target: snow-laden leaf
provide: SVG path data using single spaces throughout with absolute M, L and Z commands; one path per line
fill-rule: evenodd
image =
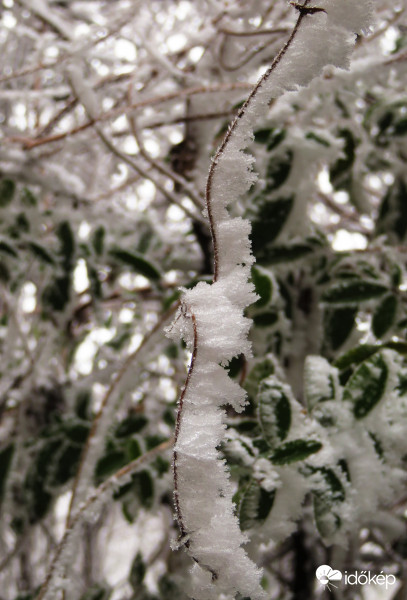
M 385 294 L 388 290 L 387 286 L 372 281 L 356 280 L 349 281 L 344 281 L 335 283 L 323 293 L 322 298 L 324 302 L 332 304 L 353 304 L 377 298 Z
M 373 332 L 376 337 L 379 338 L 386 334 L 393 324 L 395 320 L 398 306 L 398 301 L 396 296 L 392 294 L 384 297 L 377 307 L 373 315 L 372 326 Z
M 308 440 L 304 439 L 295 439 L 287 442 L 277 447 L 269 456 L 269 458 L 274 465 L 284 465 L 304 460 L 322 449 L 322 443 L 317 440 L 312 439 Z
M 257 396 L 257 400 L 259 415 L 259 419 L 264 438 L 270 447 L 274 448 L 286 438 L 290 429 L 291 421 L 291 407 L 287 387 L 280 383 L 275 376 L 271 376 L 262 381 L 259 386 L 259 390 Z
M 382 353 L 377 353 L 362 363 L 348 381 L 344 389 L 343 400 L 352 402 L 354 415 L 358 419 L 364 418 L 380 401 L 384 396 L 388 375 L 388 367 Z
M 347 189 L 351 176 L 351 171 L 355 158 L 355 152 L 357 143 L 353 134 L 349 129 L 341 129 L 338 136 L 343 140 L 343 156 L 337 160 L 337 162 L 330 168 L 330 179 L 335 189 Z
M 269 491 L 265 491 L 257 481 L 252 480 L 247 486 L 242 496 L 239 508 L 239 516 L 240 526 L 243 531 L 251 528 L 262 523 L 268 516 L 273 506 L 276 490 Z
M 316 405 L 323 402 L 337 399 L 338 377 L 337 369 L 331 366 L 327 360 L 318 356 L 308 356 L 305 363 L 304 372 L 304 389 L 308 410 L 311 412 Z

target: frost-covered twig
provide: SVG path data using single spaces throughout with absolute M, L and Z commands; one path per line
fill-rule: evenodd
M 254 301 L 253 285 L 249 282 L 250 268 L 254 261 L 249 242 L 250 225 L 245 219 L 230 217 L 227 206 L 250 188 L 256 179 L 251 171 L 252 158 L 244 152 L 253 137 L 253 129 L 260 116 L 265 114 L 272 98 L 307 84 L 327 63 L 343 67 L 348 65 L 348 56 L 355 40 L 354 32 L 368 26 L 368 0 L 356 6 L 349 0 L 344 0 L 340 8 L 334 0 L 321 0 L 320 6 L 310 6 L 310 0 L 302 4 L 291 3 L 300 13 L 291 35 L 265 74 L 256 85 L 234 120 L 212 161 L 206 185 L 206 209 L 212 236 L 214 255 L 214 274 L 212 286 L 201 281 L 194 289 L 185 291 L 180 310 L 168 333 L 172 338 L 181 334 L 192 354 L 187 379 L 180 398 L 174 452 L 174 466 L 175 505 L 181 532 L 181 541 L 195 561 L 193 597 L 199 600 L 216 600 L 220 593 L 235 595 L 237 591 L 256 600 L 265 597 L 260 585 L 260 573 L 241 546 L 248 540 L 241 532 L 233 511 L 232 490 L 226 467 L 217 450 L 223 438 L 224 430 L 222 405 L 230 403 L 238 413 L 245 407 L 245 394 L 239 386 L 230 380 L 223 367 L 238 354 L 250 355 L 250 344 L 247 339 L 250 322 L 243 315 L 243 309 Z
M 122 468 L 99 486 L 80 507 L 78 511 L 71 520 L 57 549 L 44 582 L 37 597 L 37 600 L 44 600 L 47 598 L 55 598 L 55 592 L 64 577 L 65 568 L 69 561 L 70 553 L 72 551 L 71 544 L 75 535 L 82 524 L 93 517 L 94 513 L 98 511 L 110 495 L 119 485 L 123 485 L 140 467 L 151 460 L 160 453 L 170 448 L 174 442 L 172 438 L 162 443 L 140 457 L 134 460 Z

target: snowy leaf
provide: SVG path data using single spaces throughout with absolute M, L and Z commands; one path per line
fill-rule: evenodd
M 151 280 L 156 281 L 160 279 L 161 275 L 158 269 L 149 261 L 148 261 L 142 256 L 137 253 L 118 248 L 110 249 L 110 255 L 121 262 L 131 267 L 136 272 Z
M 291 423 L 291 410 L 290 401 L 288 397 L 289 391 L 273 376 L 271 376 L 261 382 L 257 398 L 260 424 L 263 432 L 264 438 L 272 449 L 287 437 Z
M 268 516 L 273 506 L 276 490 L 267 491 L 261 487 L 257 481 L 253 480 L 247 485 L 242 497 L 239 508 L 239 515 L 240 527 L 244 531 L 262 523 Z
M 266 192 L 274 191 L 283 185 L 289 177 L 293 160 L 293 153 L 291 150 L 287 150 L 283 155 L 272 156 L 269 161 L 266 173 Z
M 380 401 L 384 394 L 388 377 L 388 367 L 381 353 L 378 353 L 367 360 L 358 368 L 348 381 L 345 387 L 342 399 L 353 403 L 353 413 L 357 419 L 364 418 Z
M 308 356 L 305 363 L 304 372 L 304 389 L 308 410 L 312 411 L 315 406 L 320 403 L 336 399 L 338 383 L 338 371 L 327 362 L 324 358 L 317 356 Z
M 283 465 L 304 460 L 313 454 L 322 449 L 322 443 L 316 440 L 295 439 L 287 442 L 276 448 L 269 456 L 269 458 L 274 465 Z

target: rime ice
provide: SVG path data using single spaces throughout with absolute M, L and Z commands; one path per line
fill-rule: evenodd
M 346 68 L 357 31 L 369 27 L 370 1 L 366 0 L 357 3 L 344 1 L 339 8 L 334 0 L 324 0 L 320 5 L 326 11 L 303 17 L 292 41 L 261 80 L 227 133 L 226 141 L 216 153 L 208 182 L 207 213 L 211 216 L 217 273 L 216 281 L 211 285 L 203 283 L 184 293 L 182 306 L 169 332 L 172 337 L 182 335 L 193 354 L 193 365 L 184 395 L 178 437 L 175 447 L 177 482 L 178 520 L 188 536 L 187 547 L 196 562 L 193 571 L 195 585 L 193 596 L 199 600 L 216 600 L 220 593 L 231 594 L 238 592 L 255 600 L 266 597 L 260 586 L 260 572 L 251 561 L 242 547 L 246 540 L 233 513 L 232 492 L 227 471 L 217 449 L 224 436 L 222 405 L 230 404 L 237 410 L 243 410 L 245 399 L 242 391 L 219 365 L 225 365 L 240 352 L 250 356 L 250 346 L 247 339 L 250 323 L 243 315 L 243 309 L 255 300 L 253 286 L 248 280 L 253 259 L 248 238 L 250 226 L 246 220 L 229 217 L 227 206 L 248 190 L 255 180 L 252 170 L 253 158 L 243 152 L 252 138 L 252 132 L 258 118 L 266 113 L 270 99 L 307 84 L 328 64 Z M 300 509 L 302 493 L 295 495 L 295 506 L 276 506 L 284 535 L 288 532 L 285 520 Z M 298 487 L 300 482 L 287 480 L 282 485 Z

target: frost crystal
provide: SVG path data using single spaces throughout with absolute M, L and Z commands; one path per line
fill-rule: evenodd
M 181 397 L 174 452 L 175 498 L 178 520 L 185 545 L 195 561 L 193 576 L 195 584 L 193 595 L 198 600 L 217 599 L 220 593 L 249 595 L 253 600 L 266 597 L 260 586 L 260 573 L 241 546 L 246 542 L 233 511 L 232 490 L 225 465 L 217 449 L 224 436 L 222 405 L 231 404 L 238 412 L 243 409 L 245 401 L 244 392 L 231 381 L 223 368 L 232 358 L 242 353 L 250 356 L 250 345 L 247 339 L 250 323 L 241 311 L 257 298 L 248 280 L 253 259 L 248 238 L 250 226 L 246 220 L 230 217 L 226 208 L 253 185 L 255 177 L 251 169 L 253 159 L 244 152 L 252 138 L 253 127 L 268 108 L 269 101 L 286 91 L 307 85 L 327 63 L 346 68 L 356 32 L 369 26 L 370 2 L 366 0 L 357 3 L 346 1 L 321 0 L 320 4 L 324 11 L 308 14 L 301 12 L 292 36 L 271 67 L 257 85 L 230 128 L 213 161 L 207 184 L 207 210 L 212 230 L 215 258 L 214 284 L 200 283 L 193 289 L 185 292 L 180 310 L 169 332 L 172 337 L 182 335 L 193 354 L 186 386 Z M 286 520 L 300 509 L 302 494 L 295 494 L 294 505 L 276 507 L 284 534 L 287 534 Z M 299 486 L 298 481 L 283 480 L 283 486 Z

